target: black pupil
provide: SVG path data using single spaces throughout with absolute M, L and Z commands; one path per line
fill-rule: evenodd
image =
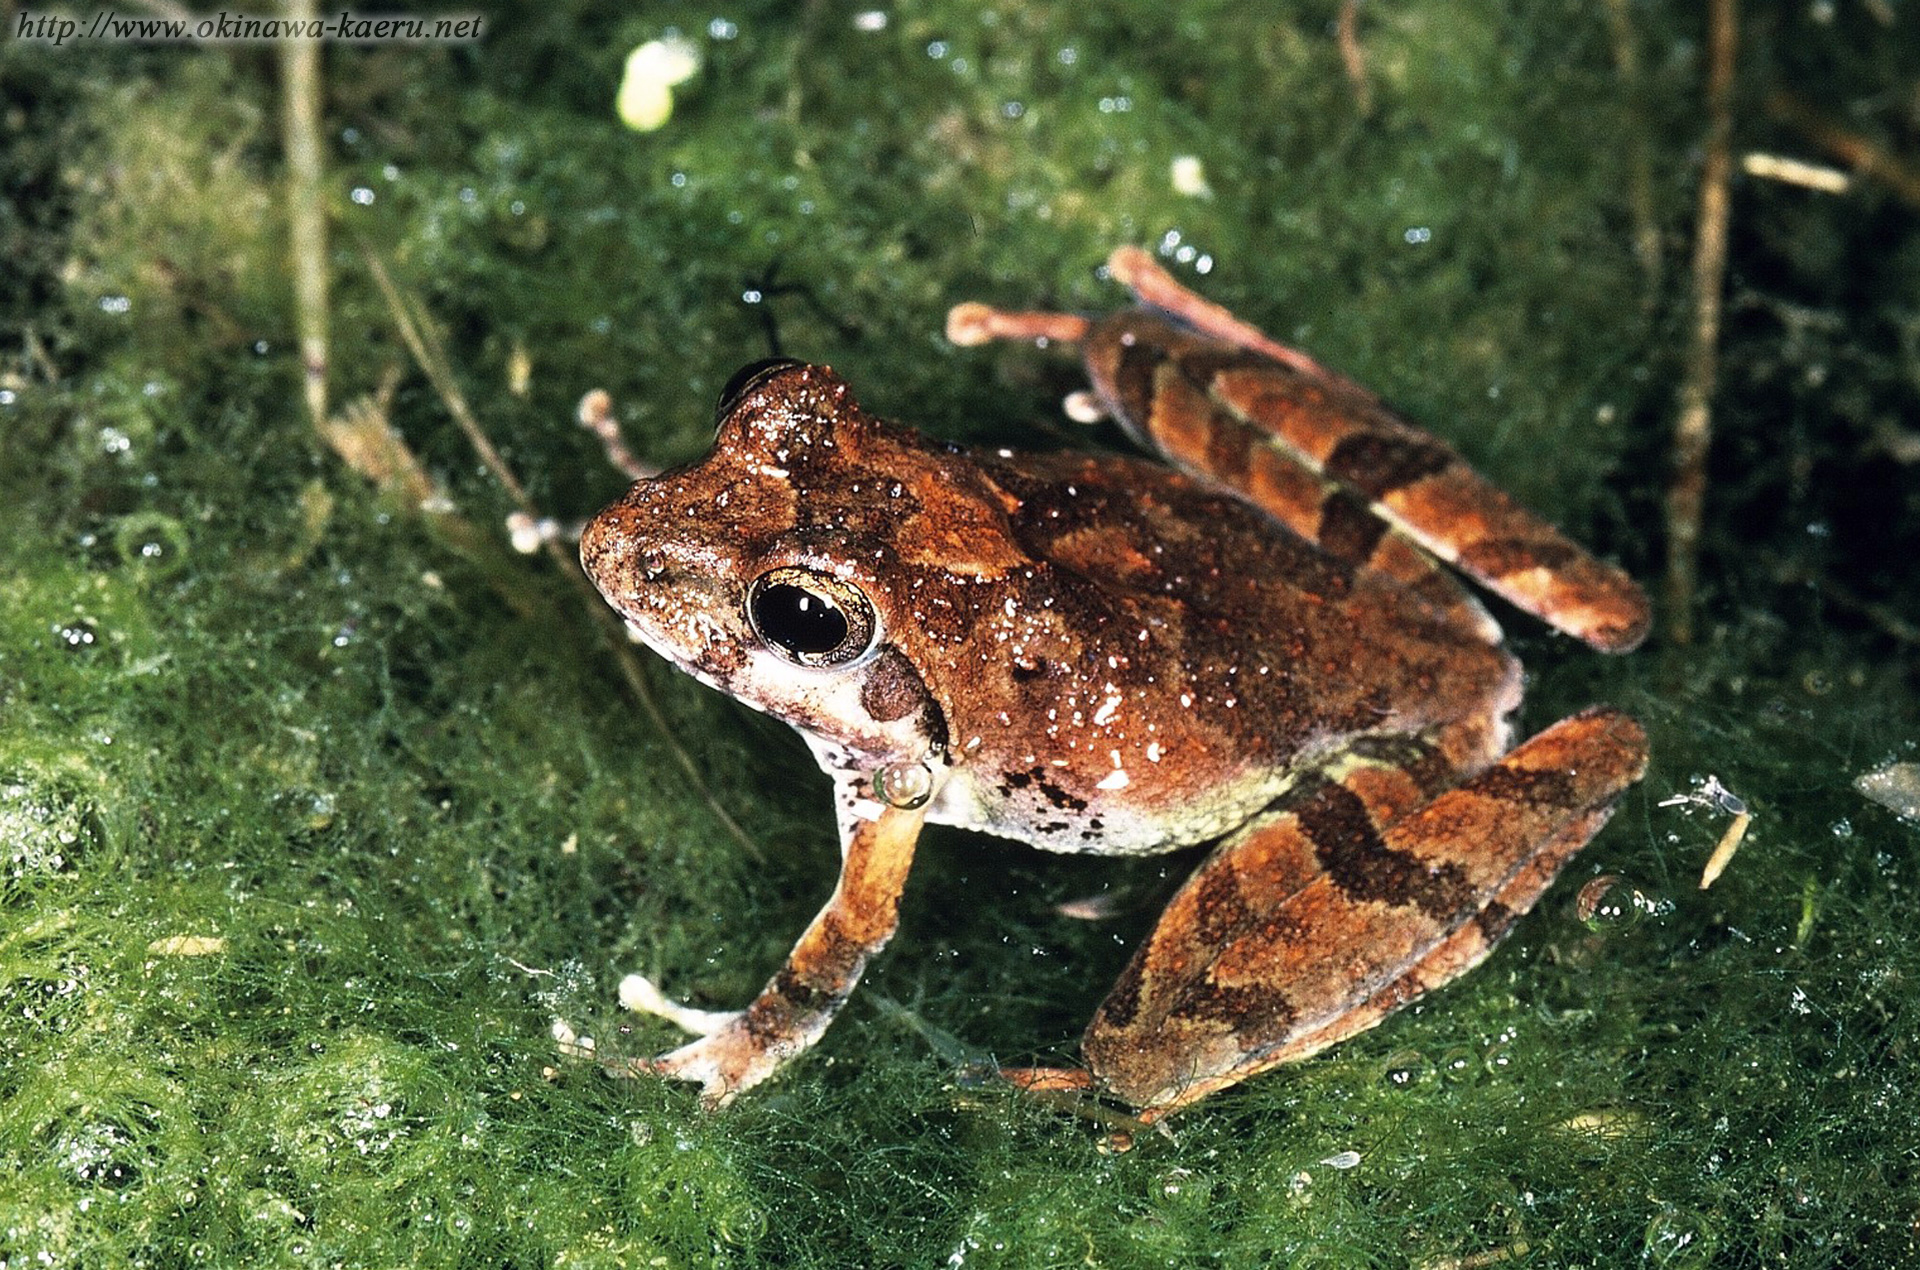
M 802 655 L 822 655 L 838 649 L 847 639 L 850 629 L 847 617 L 828 597 L 795 585 L 782 583 L 765 586 L 754 599 L 754 613 L 757 627 L 764 637 L 792 653 Z

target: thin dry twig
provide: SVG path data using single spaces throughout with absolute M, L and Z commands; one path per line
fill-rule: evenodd
M 1835 195 L 1845 194 L 1852 186 L 1853 178 L 1850 174 L 1834 168 L 1813 164 L 1786 156 L 1762 152 L 1747 152 L 1741 159 L 1741 170 L 1749 176 Z
M 1360 41 L 1358 29 L 1359 0 L 1343 0 L 1337 19 L 1336 39 L 1345 72 L 1354 91 L 1357 113 L 1363 120 L 1371 116 L 1373 105 L 1371 85 L 1367 75 L 1364 49 Z
M 439 534 L 465 556 L 484 563 L 487 540 L 469 523 L 461 518 L 388 420 L 397 366 L 377 393 L 351 401 L 337 416 L 331 413 L 329 378 L 330 348 L 330 281 L 324 187 L 324 146 L 321 121 L 323 84 L 317 42 L 293 40 L 281 43 L 283 144 L 286 152 L 289 243 L 305 402 L 314 431 L 343 462 L 401 505 L 427 517 Z M 539 611 L 535 599 L 498 568 L 486 568 L 491 585 L 513 611 L 525 616 Z M 317 14 L 316 0 L 292 0 L 288 14 L 297 20 Z
M 282 125 L 288 172 L 288 221 L 300 348 L 304 374 L 304 396 L 312 425 L 323 432 L 328 418 L 329 310 L 321 116 L 320 42 L 308 40 L 284 40 L 279 45 L 283 86 Z M 288 0 L 288 17 L 295 22 L 318 19 L 317 0 Z
M 1708 133 L 1702 174 L 1693 264 L 1694 316 L 1692 340 L 1680 393 L 1674 436 L 1674 474 L 1668 500 L 1668 540 L 1667 604 L 1670 638 L 1676 645 L 1690 644 L 1694 634 L 1693 611 L 1697 586 L 1699 542 L 1707 485 L 1707 459 L 1711 441 L 1711 403 L 1715 388 L 1727 253 L 1732 158 L 1732 95 L 1737 47 L 1738 20 L 1736 0 L 1710 0 L 1708 11 Z
M 404 344 L 483 463 L 522 513 L 533 518 L 538 511 L 525 489 L 497 451 L 455 381 L 449 360 L 435 328 L 413 299 L 401 291 L 380 260 L 368 251 L 362 255 L 387 305 Z M 765 860 L 760 848 L 715 798 L 689 752 L 678 742 L 676 734 L 653 695 L 644 670 L 625 635 L 624 624 L 603 602 L 571 553 L 549 536 L 539 544 L 553 565 L 583 596 L 588 607 L 607 635 L 625 683 L 680 768 L 726 830 L 757 863 Z
M 1803 101 L 1789 94 L 1775 93 L 1769 98 L 1768 107 L 1771 114 L 1786 123 L 1862 176 L 1883 184 L 1909 205 L 1920 208 L 1920 168 L 1894 155 L 1883 146 L 1830 120 Z
M 1920 647 L 1920 627 L 1903 616 L 1890 605 L 1863 597 L 1850 588 L 1819 571 L 1799 566 L 1778 569 L 1777 576 L 1785 583 L 1812 587 L 1829 603 L 1870 623 L 1884 635 L 1908 647 Z
M 1663 262 L 1662 243 L 1656 207 L 1651 160 L 1641 113 L 1635 104 L 1642 99 L 1639 50 L 1628 0 L 1606 0 L 1606 13 L 1616 72 L 1632 119 L 1632 135 L 1627 139 L 1628 205 L 1633 224 L 1634 253 L 1644 275 L 1643 308 L 1650 311 L 1657 302 Z

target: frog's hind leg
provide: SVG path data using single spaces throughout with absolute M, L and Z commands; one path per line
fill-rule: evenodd
M 1393 1010 L 1477 965 L 1607 819 L 1615 800 L 1644 770 L 1646 740 L 1639 726 L 1618 711 L 1599 708 L 1571 717 L 1536 735 L 1491 766 L 1436 794 L 1428 787 L 1441 763 L 1396 765 L 1360 754 L 1296 783 L 1262 818 L 1219 846 L 1182 888 L 1089 1025 L 1083 1049 L 1098 1086 L 1156 1118 L 1277 1064 L 1299 1059 L 1373 1026 Z
M 1131 433 L 1175 461 L 1219 479 L 1348 568 L 1390 579 L 1442 621 L 1492 644 L 1503 637 L 1497 624 L 1463 586 L 1357 495 L 1276 446 L 1247 444 L 1245 423 L 1224 406 L 1216 405 L 1167 362 L 1147 402 L 1119 403 L 1119 420 Z M 1075 314 L 1001 310 L 978 302 L 962 302 L 950 310 L 945 333 L 951 342 L 965 347 L 1001 340 L 1080 345 L 1107 328 Z M 1318 375 L 1333 376 L 1304 355 L 1273 342 L 1221 309 L 1182 289 L 1148 260 L 1148 268 L 1169 288 L 1202 308 L 1214 327 L 1230 326 L 1237 340 L 1266 356 Z M 1088 423 L 1109 412 L 1111 393 L 1085 392 L 1070 395 L 1064 407 L 1071 418 Z M 1170 297 L 1148 290 L 1140 295 L 1150 304 Z
M 1191 359 L 1167 359 L 1156 364 L 1144 392 L 1130 393 L 1117 404 L 1120 419 L 1136 437 L 1181 466 L 1225 484 L 1303 538 L 1315 544 L 1357 577 L 1386 578 L 1444 623 L 1490 644 L 1503 637 L 1498 624 L 1455 576 L 1441 567 L 1402 529 L 1356 491 L 1324 475 L 1285 446 L 1275 445 L 1228 406 L 1214 400 L 1188 376 Z M 1097 383 L 1101 380 L 1097 355 L 1109 349 L 1105 327 L 1095 338 L 1089 361 Z
M 1154 316 L 1124 312 L 1097 325 L 1081 342 L 1098 393 L 1127 426 L 1182 461 L 1234 485 L 1260 447 L 1277 446 L 1312 471 L 1351 489 L 1426 551 L 1456 567 L 1522 609 L 1604 651 L 1627 651 L 1643 640 L 1650 622 L 1645 596 L 1621 570 L 1597 560 L 1473 471 L 1449 446 L 1400 418 L 1370 392 L 1277 342 L 1178 284 L 1143 250 L 1122 247 L 1109 260 L 1110 271 L 1146 303 L 1178 320 L 1177 328 Z M 1169 408 L 1162 395 L 1175 380 L 1239 421 L 1239 428 L 1209 428 L 1200 446 L 1185 431 L 1195 412 Z

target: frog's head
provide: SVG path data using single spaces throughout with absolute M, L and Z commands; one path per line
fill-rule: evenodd
M 780 360 L 752 364 L 736 375 L 721 394 L 714 447 L 703 459 L 638 483 L 590 522 L 580 544 L 585 571 L 641 641 L 712 686 L 789 722 L 855 767 L 941 753 L 948 739 L 941 652 L 958 649 L 968 638 L 977 584 L 1025 560 L 1007 531 L 1005 506 L 965 456 L 863 413 L 844 381 L 827 368 Z

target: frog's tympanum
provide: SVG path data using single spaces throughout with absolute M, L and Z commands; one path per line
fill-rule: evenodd
M 1028 1085 L 1089 1087 L 1158 1117 L 1254 1074 L 1341 1041 L 1479 963 L 1601 825 L 1646 762 L 1643 731 L 1618 710 L 1593 707 L 1512 746 L 1508 717 L 1521 701 L 1522 674 L 1492 618 L 1442 564 L 1601 651 L 1633 649 L 1649 624 L 1641 590 L 1474 474 L 1451 448 L 1392 414 L 1375 396 L 1176 285 L 1143 251 L 1121 248 L 1109 268 L 1144 304 L 1101 320 L 960 305 L 948 323 L 954 339 L 1035 338 L 1079 344 L 1095 391 L 1080 395 L 1169 460 L 967 449 L 930 440 L 864 412 L 845 382 L 826 367 L 774 360 L 745 368 L 723 392 L 711 454 L 636 485 L 592 521 L 581 545 L 586 570 L 641 641 L 709 685 L 793 724 L 834 782 L 843 862 L 837 888 L 764 990 L 739 1012 L 686 1010 L 640 982 L 636 1002 L 702 1035 L 630 1069 L 696 1081 L 716 1105 L 763 1081 L 818 1040 L 896 925 L 897 904 L 923 822 L 963 826 L 1061 852 L 1136 855 L 1214 843 L 1098 1009 L 1082 1042 L 1087 1072 L 1024 1071 Z

